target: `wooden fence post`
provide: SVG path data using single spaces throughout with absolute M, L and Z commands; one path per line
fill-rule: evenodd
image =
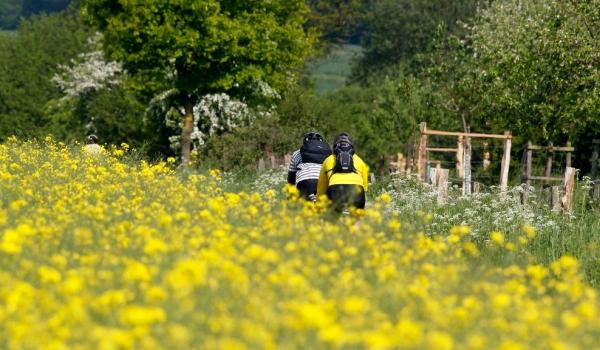
M 443 168 L 439 170 L 438 177 L 438 195 L 437 200 L 438 204 L 442 204 L 446 202 L 447 201 L 448 193 L 448 180 L 449 170 L 447 169 L 443 169 Z
M 464 166 L 463 189 L 463 195 L 471 195 L 471 158 L 472 154 L 471 143 L 471 138 L 467 136 L 464 140 L 465 140 L 464 145 Z
M 591 190 L 592 194 L 592 199 L 596 206 L 600 209 L 600 183 L 598 183 L 594 182 Z
M 488 147 L 488 142 L 484 142 L 483 145 L 484 149 L 483 154 L 483 171 L 486 172 L 487 172 L 491 163 L 490 158 L 490 153 Z
M 573 210 L 573 196 L 575 181 L 575 173 L 576 169 L 571 167 L 567 167 L 565 172 L 565 176 L 564 181 L 565 192 L 564 196 L 562 200 L 563 204 L 564 212 L 571 214 Z
M 288 153 L 284 155 L 284 167 L 290 166 L 288 165 L 291 163 L 292 155 Z
M 397 156 L 398 170 L 401 175 L 402 176 L 406 176 L 406 160 L 403 154 L 402 153 L 398 153 Z
M 522 153 L 521 162 L 521 169 L 520 184 L 523 184 L 527 182 L 527 150 L 528 149 L 524 148 Z
M 427 172 L 426 174 L 427 162 L 427 126 L 426 122 L 420 122 L 420 138 L 418 151 L 417 170 L 419 176 L 421 181 L 425 183 Z
M 527 145 L 526 160 L 526 181 L 527 185 L 530 185 L 531 181 L 532 169 L 532 157 L 533 153 L 532 146 L 532 142 L 528 141 Z
M 551 194 L 552 196 L 551 190 L 552 190 L 550 186 L 546 186 L 541 189 L 541 201 L 542 203 L 546 203 L 547 205 L 551 206 Z
M 473 193 L 478 194 L 480 193 L 480 189 L 481 185 L 479 182 L 473 182 Z
M 410 157 L 406 159 L 406 168 L 405 172 L 407 176 L 412 174 L 413 172 L 414 162 L 414 158 Z
M 566 167 L 571 167 L 572 163 L 572 158 L 571 153 L 569 150 L 566 155 Z M 571 142 L 569 141 L 566 142 L 566 148 L 571 147 Z
M 521 184 L 522 189 L 521 200 L 521 204 L 525 206 L 528 204 L 529 192 L 529 185 L 525 183 L 523 184 Z
M 508 130 L 504 132 L 505 137 L 504 144 L 504 152 L 501 165 L 501 171 L 500 186 L 501 192 L 507 192 L 508 182 L 509 170 L 510 166 L 512 138 L 511 134 Z
M 554 151 L 553 144 L 551 141 L 548 146 L 549 148 L 549 152 L 546 165 L 545 173 L 545 177 L 549 178 L 551 176 L 552 172 L 552 168 L 554 157 Z M 544 180 L 543 184 L 546 184 L 548 180 Z
M 600 147 L 600 140 L 593 140 L 593 149 L 591 161 L 592 162 L 591 167 L 591 174 L 592 180 L 596 180 L 597 176 L 598 159 L 599 155 Z
M 552 191 L 552 211 L 557 213 L 560 212 L 561 207 L 560 198 L 560 187 L 558 186 L 553 186 L 551 187 Z
M 429 171 L 429 177 L 428 182 L 432 187 L 432 189 L 435 189 L 437 187 L 438 173 L 437 168 L 430 168 Z
M 459 136 L 458 138 L 457 145 L 456 162 L 456 166 L 457 174 L 458 178 L 464 178 L 464 145 L 463 136 Z
M 600 140 L 596 139 L 592 141 L 593 147 L 591 161 L 591 172 L 592 186 L 589 193 L 591 201 L 595 204 L 600 208 L 600 183 L 596 182 L 597 176 L 598 161 L 600 146 Z

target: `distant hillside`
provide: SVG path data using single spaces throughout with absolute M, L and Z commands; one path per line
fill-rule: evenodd
M 360 55 L 362 51 L 360 45 L 343 44 L 345 45 L 335 45 L 327 56 L 319 59 L 309 65 L 310 76 L 314 80 L 317 94 L 322 94 L 336 90 L 344 86 L 351 73 L 352 61 Z
M 19 18 L 28 18 L 35 14 L 46 13 L 52 13 L 61 11 L 68 7 L 71 1 L 72 0 L 0 0 L 0 30 L 5 29 L 11 30 L 18 27 Z

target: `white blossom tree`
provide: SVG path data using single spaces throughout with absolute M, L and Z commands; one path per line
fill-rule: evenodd
M 65 99 L 81 97 L 88 93 L 120 84 L 122 76 L 125 72 L 121 63 L 113 61 L 107 61 L 101 47 L 102 34 L 98 33 L 88 39 L 88 47 L 90 51 L 79 54 L 77 58 L 72 60 L 70 66 L 64 65 L 59 65 L 59 72 L 54 75 L 52 80 L 64 94 Z
M 251 125 L 254 120 L 270 113 L 272 107 L 266 108 L 260 106 L 252 108 L 246 102 L 232 97 L 225 93 L 203 95 L 193 107 L 193 130 L 191 134 L 192 145 L 193 149 L 197 150 L 202 147 L 210 136 L 222 134 L 239 127 Z M 171 148 L 178 151 L 181 147 L 181 131 L 183 127 L 182 117 L 186 114 L 184 109 L 173 107 L 172 99 L 177 98 L 178 92 L 174 89 L 158 94 L 151 102 L 146 112 L 147 117 L 151 116 L 164 119 L 166 126 L 173 131 L 173 135 L 169 137 Z M 280 98 L 278 93 L 266 83 L 261 82 L 255 86 L 256 93 L 268 99 L 276 99 Z
M 97 132 L 97 116 L 88 114 L 80 107 L 96 93 L 103 90 L 115 88 L 121 84 L 126 74 L 121 63 L 107 60 L 102 48 L 102 33 L 96 33 L 87 41 L 87 51 L 79 54 L 69 65 L 59 65 L 57 73 L 50 79 L 62 93 L 61 99 L 50 101 L 47 106 L 48 113 L 59 119 L 67 115 L 81 114 L 76 119 L 82 120 L 85 124 L 85 133 Z

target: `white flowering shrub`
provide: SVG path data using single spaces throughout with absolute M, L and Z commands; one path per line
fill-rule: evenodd
M 224 93 L 218 94 L 210 94 L 203 96 L 200 100 L 193 108 L 193 130 L 191 134 L 192 145 L 195 150 L 201 147 L 209 136 L 229 131 L 242 125 L 245 125 L 251 122 L 253 115 L 250 108 L 246 103 L 232 98 L 228 95 Z M 167 105 L 163 105 L 163 109 L 165 118 L 165 125 L 177 132 L 169 138 L 172 149 L 178 149 L 181 144 L 181 131 L 185 112 L 183 108 L 170 107 Z
M 244 101 L 232 97 L 226 93 L 204 94 L 193 107 L 193 130 L 191 134 L 192 148 L 196 150 L 203 146 L 208 137 L 221 134 L 242 126 L 249 125 L 257 118 L 264 117 L 272 113 L 272 109 L 252 108 Z M 181 148 L 181 133 L 185 111 L 183 107 L 178 107 L 175 99 L 179 92 L 175 89 L 171 89 L 160 94 L 153 98 L 146 111 L 146 117 L 152 115 L 156 117 L 163 118 L 166 126 L 173 130 L 173 135 L 169 137 L 170 145 L 173 150 Z M 254 89 L 257 94 L 266 99 L 279 99 L 280 95 L 266 83 L 261 81 L 256 83 Z
M 72 60 L 70 66 L 62 65 L 59 66 L 59 72 L 54 75 L 52 80 L 64 94 L 64 98 L 74 98 L 82 96 L 89 92 L 111 87 L 119 84 L 124 71 L 122 63 L 113 61 L 107 61 L 104 53 L 101 49 L 102 34 L 97 33 L 87 40 L 90 51 L 79 54 L 77 58 Z

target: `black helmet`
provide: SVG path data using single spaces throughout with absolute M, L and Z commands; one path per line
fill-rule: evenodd
M 98 137 L 96 135 L 92 134 L 87 137 L 87 141 L 88 143 L 92 143 L 94 144 L 98 142 Z
M 324 140 L 321 134 L 315 131 L 313 131 L 305 133 L 303 138 L 305 142 L 309 141 L 310 140 L 317 140 L 324 141 Z
M 344 132 L 342 132 L 335 137 L 334 145 L 337 145 L 341 143 L 347 143 L 351 146 L 353 147 L 354 145 L 352 140 L 348 134 Z

